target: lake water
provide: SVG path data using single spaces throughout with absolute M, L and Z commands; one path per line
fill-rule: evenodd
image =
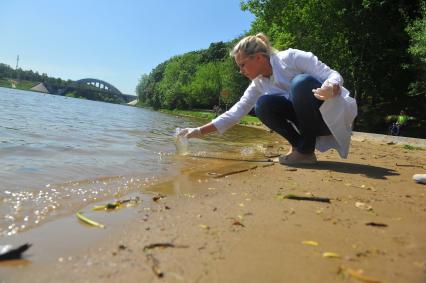
M 199 160 L 188 156 L 176 156 L 173 134 L 176 127 L 192 127 L 202 125 L 202 121 L 165 114 L 141 108 L 98 102 L 12 89 L 0 88 L 0 237 L 13 235 L 37 226 L 47 221 L 74 213 L 79 209 L 89 204 L 145 190 L 151 186 L 168 178 L 179 175 L 183 168 L 197 168 Z M 243 127 L 228 131 L 224 136 L 212 135 L 202 140 L 191 140 L 189 149 L 192 155 L 205 155 L 232 158 L 257 158 L 264 155 L 265 144 L 274 140 L 266 138 L 264 131 Z M 259 144 L 260 136 L 263 141 Z

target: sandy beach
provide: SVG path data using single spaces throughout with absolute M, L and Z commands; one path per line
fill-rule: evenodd
M 149 206 L 121 209 L 134 214 L 130 223 L 126 222 L 111 229 L 100 229 L 83 225 L 75 231 L 79 236 L 87 230 L 89 239 L 82 249 L 73 250 L 73 235 L 61 234 L 62 242 L 71 248 L 56 254 L 48 249 L 43 251 L 55 259 L 37 262 L 19 261 L 0 266 L 0 282 L 386 282 L 426 282 L 426 185 L 418 184 L 411 179 L 414 173 L 426 173 L 426 157 L 424 145 L 404 146 L 407 141 L 391 141 L 358 134 L 353 138 L 349 158 L 343 161 L 334 150 L 318 154 L 319 164 L 298 169 L 271 162 L 225 162 L 226 166 L 207 168 L 185 173 L 185 182 L 181 181 L 182 194 L 168 194 L 172 181 L 158 184 L 152 188 L 152 197 L 158 196 Z M 289 194 L 305 197 L 319 197 L 330 202 L 288 199 Z M 286 152 L 289 146 L 284 142 L 271 148 L 271 152 Z M 39 251 L 35 245 L 28 255 Z

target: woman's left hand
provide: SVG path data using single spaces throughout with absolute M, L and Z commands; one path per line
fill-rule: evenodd
M 326 81 L 322 84 L 321 88 L 313 89 L 312 91 L 315 97 L 319 100 L 326 100 L 332 98 L 332 97 L 340 94 L 340 86 L 336 84 L 336 85 L 333 84 L 327 81 Z

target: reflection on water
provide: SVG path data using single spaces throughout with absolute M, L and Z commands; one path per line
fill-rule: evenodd
M 174 132 L 176 127 L 190 127 L 199 126 L 202 122 L 196 120 L 168 115 L 146 109 L 23 91 L 0 88 L 0 194 L 0 235 L 12 235 L 37 225 L 47 220 L 70 214 L 90 203 L 122 196 L 137 191 L 141 191 L 170 177 L 180 175 L 184 168 L 200 168 L 211 165 L 213 161 L 175 155 Z M 189 142 L 189 154 L 240 159 L 249 158 L 263 158 L 267 143 L 274 142 L 276 138 L 256 129 L 240 127 L 229 131 L 223 136 L 211 135 L 204 140 L 194 139 Z M 261 137 L 263 142 L 259 143 Z

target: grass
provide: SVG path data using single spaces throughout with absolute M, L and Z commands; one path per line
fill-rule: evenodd
M 205 120 L 211 120 L 215 118 L 216 117 L 214 113 L 212 112 L 206 111 L 184 110 L 179 110 L 173 109 L 175 110 L 160 109 L 159 111 L 161 112 L 179 116 L 193 117 Z M 262 124 L 258 118 L 253 116 L 247 115 L 240 120 L 240 124 L 245 125 L 256 125 L 258 126 L 263 125 Z
M 425 150 L 421 147 L 414 146 L 407 144 L 406 144 L 402 147 L 405 149 L 410 150 Z
M 16 85 L 16 89 L 25 90 L 29 90 L 39 82 L 20 80 Z M 3 78 L 0 78 L 0 86 L 3 87 L 8 88 L 12 88 L 12 84 L 11 80 Z M 16 81 L 15 79 L 14 81 Z
M 9 80 L 2 78 L 0 78 L 0 87 L 11 88 L 11 82 L 10 84 Z

